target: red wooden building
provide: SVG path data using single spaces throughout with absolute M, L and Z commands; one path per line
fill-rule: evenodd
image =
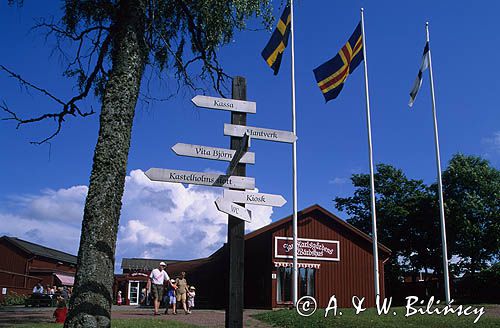
M 72 286 L 76 269 L 77 257 L 73 255 L 13 237 L 3 236 L 0 240 L 0 302 L 7 294 L 14 293 L 26 295 L 32 292 L 34 286 L 40 281 L 45 289 L 46 285 L 55 286 Z
M 364 305 L 375 306 L 374 294 L 373 271 L 372 238 L 318 205 L 314 205 L 298 212 L 299 255 L 298 259 L 299 273 L 299 297 L 306 295 L 314 296 L 320 307 L 326 307 L 331 296 L 336 295 L 339 307 L 351 307 L 351 296 L 366 297 Z M 292 275 L 292 217 L 290 216 L 245 235 L 245 261 L 244 286 L 245 308 L 277 308 L 291 305 L 292 297 L 291 285 Z M 216 308 L 225 308 L 228 296 L 227 285 L 228 274 L 227 245 L 223 247 L 207 258 L 188 261 L 171 262 L 166 269 L 171 277 L 175 277 L 182 271 L 187 272 L 188 283 L 195 286 L 197 292 L 196 301 L 197 307 Z M 390 250 L 379 243 L 379 261 L 381 296 L 384 297 L 384 264 L 390 254 Z

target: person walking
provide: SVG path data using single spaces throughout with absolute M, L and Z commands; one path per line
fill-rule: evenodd
M 122 305 L 122 300 L 123 302 L 122 296 L 122 292 L 120 291 L 118 291 L 117 298 L 117 305 L 120 306 Z
M 176 312 L 176 303 L 175 288 L 176 290 L 175 280 L 173 279 L 170 281 L 171 283 L 168 289 L 165 304 L 166 305 L 165 314 L 169 315 L 168 310 L 170 306 L 171 304 L 172 306 L 172 313 L 175 314 Z
M 195 289 L 197 289 L 193 286 L 189 286 L 189 291 L 187 295 L 187 304 L 189 313 L 191 313 L 192 309 L 194 308 L 195 304 L 194 300 L 196 295 Z
M 177 302 L 181 302 L 184 310 L 185 314 L 190 314 L 190 312 L 187 308 L 187 294 L 189 291 L 187 282 L 185 278 L 186 277 L 186 273 L 185 272 L 181 272 L 181 276 L 180 277 L 176 279 L 176 281 L 175 285 L 177 286 L 176 293 L 176 298 Z M 173 313 L 176 314 L 176 312 Z
M 162 299 L 163 293 L 164 283 L 166 279 L 170 285 L 170 279 L 165 269 L 166 265 L 164 262 L 160 262 L 158 268 L 153 269 L 150 275 L 147 285 L 147 289 L 151 291 L 154 301 L 154 315 L 160 315 L 159 310 L 160 304 Z

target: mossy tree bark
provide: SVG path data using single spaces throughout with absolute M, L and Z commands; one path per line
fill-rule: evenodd
M 83 219 L 75 285 L 70 304 L 70 310 L 64 327 L 111 327 L 111 307 L 113 300 L 112 290 L 114 275 L 115 248 L 124 187 L 133 120 L 142 77 L 146 61 L 147 51 L 144 41 L 145 11 L 146 5 L 144 0 L 122 0 L 111 30 L 112 36 L 112 66 L 110 76 L 105 89 L 100 117 L 100 126 L 97 144 L 95 149 L 88 193 L 86 200 Z

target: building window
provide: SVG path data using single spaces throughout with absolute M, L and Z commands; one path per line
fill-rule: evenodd
M 277 294 L 277 303 L 292 302 L 292 293 L 291 289 L 292 281 L 292 267 L 278 267 Z
M 293 273 L 291 267 L 277 267 L 277 303 L 283 303 L 292 302 L 292 287 Z M 312 268 L 299 268 L 299 292 L 298 297 L 307 296 L 305 295 L 315 297 L 315 275 L 316 269 Z
M 317 269 L 311 268 L 299 268 L 299 297 L 300 297 L 308 295 L 307 296 L 315 297 L 315 270 Z

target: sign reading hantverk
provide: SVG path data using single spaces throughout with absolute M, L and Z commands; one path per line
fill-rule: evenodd
M 239 137 L 243 136 L 246 132 L 251 138 L 273 141 L 291 143 L 295 142 L 297 138 L 291 131 L 278 130 L 238 125 L 228 124 L 224 124 L 224 135 Z
M 198 107 L 208 108 L 222 110 L 232 111 L 237 112 L 252 113 L 256 113 L 256 102 L 238 100 L 232 99 L 220 98 L 198 95 L 192 98 L 192 102 Z
M 146 175 L 150 180 L 155 181 L 172 182 L 193 184 L 241 189 L 255 189 L 255 181 L 252 177 L 230 176 L 211 173 L 196 172 L 176 170 L 155 168 L 151 168 L 145 172 Z
M 237 203 L 253 204 L 258 205 L 274 206 L 279 207 L 283 206 L 287 201 L 280 195 L 260 193 L 245 192 L 224 189 L 224 199 Z
M 232 161 L 236 152 L 236 150 L 212 147 L 197 145 L 181 143 L 177 143 L 171 148 L 177 155 L 186 156 L 209 159 L 215 160 L 228 161 Z M 251 152 L 246 152 L 239 161 L 239 163 L 251 164 L 255 164 L 255 153 Z
M 311 239 L 297 238 L 297 258 L 302 259 L 321 260 L 336 261 L 340 261 L 339 241 L 325 240 Z M 275 237 L 275 258 L 293 258 L 293 238 L 287 237 Z
M 251 222 L 251 211 L 239 205 L 233 203 L 222 198 L 218 198 L 215 202 L 217 209 L 220 211 L 238 218 L 248 222 Z

